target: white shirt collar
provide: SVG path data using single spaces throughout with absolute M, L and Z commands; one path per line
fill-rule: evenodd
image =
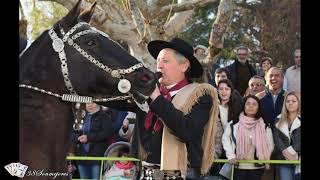
M 169 92 L 171 97 L 172 97 L 180 90 L 175 90 L 177 91 L 173 91 Z M 177 84 L 179 83 L 176 83 L 168 86 L 164 86 L 168 89 L 169 89 L 173 87 Z

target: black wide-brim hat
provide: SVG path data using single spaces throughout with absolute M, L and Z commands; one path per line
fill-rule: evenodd
M 162 49 L 169 48 L 173 49 L 177 51 L 183 55 L 189 60 L 191 68 L 190 67 L 189 78 L 197 78 L 201 77 L 203 73 L 203 69 L 201 64 L 193 54 L 194 52 L 192 47 L 188 43 L 181 39 L 177 38 L 174 38 L 169 42 L 161 40 L 157 40 L 149 42 L 148 46 L 148 50 L 152 56 L 153 56 L 156 60 L 159 53 Z

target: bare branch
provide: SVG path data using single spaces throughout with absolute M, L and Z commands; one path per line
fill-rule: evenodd
M 230 25 L 234 11 L 233 12 L 234 6 L 234 0 L 221 0 L 220 5 L 219 3 L 218 9 L 217 16 L 212 26 L 212 28 L 209 40 L 209 45 L 208 54 L 204 63 L 208 64 L 215 63 L 217 60 L 217 56 L 222 48 L 223 48 L 224 38 L 226 34 L 227 30 L 227 29 Z
M 140 13 L 139 6 L 138 8 L 136 0 L 130 0 L 130 6 L 132 15 L 133 23 L 136 25 L 137 29 L 138 32 L 141 38 L 143 37 L 145 33 L 143 32 L 145 31 L 144 28 L 144 20 Z
M 178 13 L 175 13 L 175 15 L 171 17 L 169 21 L 163 26 L 163 30 L 166 36 L 169 38 L 181 31 L 182 29 L 186 27 L 188 23 L 192 16 L 193 12 L 193 10 L 191 10 L 187 11 Z
M 148 12 L 148 8 L 147 4 L 145 0 L 137 0 L 135 1 L 140 10 L 140 12 L 145 18 L 147 16 Z
M 132 21 L 130 12 L 126 9 L 122 8 L 122 6 L 121 6 L 112 0 L 102 0 L 104 1 L 99 1 L 100 6 L 99 10 L 104 13 L 106 13 L 108 17 L 114 21 Z M 97 12 L 96 10 L 95 12 Z
M 21 15 L 21 20 L 22 20 L 26 19 L 22 5 L 20 1 L 19 2 L 19 8 Z
M 163 26 L 159 26 L 157 29 L 157 33 L 159 34 L 163 34 L 165 38 L 165 39 L 169 39 L 176 34 L 186 27 L 191 18 L 194 11 L 192 8 L 191 10 L 189 10 L 181 12 L 176 12 Z M 186 0 L 179 0 L 178 3 L 178 5 L 183 4 L 190 1 Z M 170 15 L 172 12 L 173 11 L 170 11 Z M 172 3 L 170 6 L 171 7 Z M 158 15 L 157 17 L 159 17 Z
M 173 13 L 177 12 L 181 12 L 183 11 L 192 10 L 198 8 L 203 7 L 207 5 L 219 1 L 217 0 L 195 0 L 191 1 L 188 1 L 172 5 L 171 4 L 166 6 L 162 7 L 158 15 L 160 15 L 167 14 L 170 10 L 172 7 L 172 11 Z
M 58 3 L 62 5 L 69 10 L 71 10 L 74 5 L 75 5 L 77 1 L 75 0 L 37 0 L 40 1 L 50 1 Z

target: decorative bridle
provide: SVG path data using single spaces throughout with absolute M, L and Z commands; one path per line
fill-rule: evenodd
M 60 31 L 63 37 L 64 38 L 60 39 L 57 34 L 52 27 L 48 33 L 52 41 L 52 46 L 54 51 L 58 53 L 61 64 L 61 71 L 64 79 L 65 85 L 70 92 L 70 94 L 65 94 L 61 95 L 36 87 L 24 84 L 19 84 L 19 87 L 31 89 L 39 92 L 60 98 L 64 101 L 76 103 L 74 108 L 78 111 L 83 112 L 80 108 L 80 103 L 103 102 L 113 101 L 118 100 L 126 100 L 133 99 L 140 108 L 143 106 L 137 102 L 130 91 L 131 87 L 131 82 L 124 78 L 124 74 L 129 74 L 142 67 L 144 67 L 142 63 L 136 64 L 126 69 L 112 69 L 106 65 L 103 64 L 98 60 L 93 57 L 84 50 L 74 41 L 81 36 L 91 33 L 98 33 L 108 38 L 110 38 L 105 33 L 96 29 L 85 22 L 80 22 L 72 27 L 66 34 L 60 26 Z M 120 79 L 118 83 L 118 89 L 121 93 L 125 94 L 129 94 L 125 96 L 120 96 L 105 98 L 94 98 L 87 96 L 79 96 L 74 89 L 70 80 L 69 75 L 67 60 L 66 54 L 64 49 L 65 43 L 74 48 L 91 63 L 109 74 L 114 78 Z M 76 131 L 83 127 L 83 119 L 80 120 L 76 117 L 73 127 Z M 72 35 L 77 29 L 85 25 L 91 29 L 84 30 Z M 74 112 L 74 114 L 79 114 L 79 112 Z

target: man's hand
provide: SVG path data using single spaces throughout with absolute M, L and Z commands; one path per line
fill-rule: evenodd
M 87 135 L 82 135 L 78 137 L 78 140 L 82 143 L 87 143 Z
M 283 156 L 287 159 L 285 160 L 296 160 L 297 158 L 296 159 L 296 155 L 291 154 L 288 150 L 289 149 L 284 149 L 282 152 Z
M 160 92 L 158 85 L 157 84 L 154 90 L 150 96 L 151 99 L 154 100 L 160 95 L 161 95 Z
M 234 159 L 230 159 L 229 162 L 231 165 L 235 165 L 239 163 L 238 162 L 236 158 L 232 158 Z
M 265 164 L 265 168 L 266 170 L 270 170 L 270 165 L 269 164 Z
M 67 170 L 68 168 L 68 173 L 71 173 L 76 170 L 76 168 L 74 164 L 68 164 Z
M 130 177 L 128 178 L 133 177 L 133 174 L 130 169 L 126 169 L 128 170 L 124 170 L 124 176 L 126 177 Z

